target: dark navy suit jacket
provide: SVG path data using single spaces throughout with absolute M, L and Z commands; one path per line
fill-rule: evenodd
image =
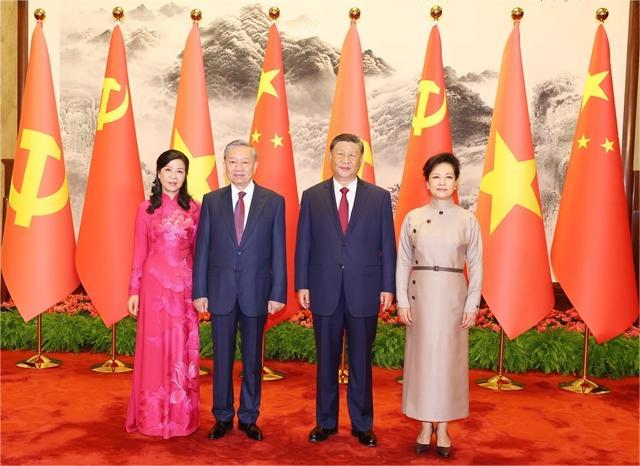
M 237 245 L 230 186 L 206 194 L 203 199 L 197 235 L 193 272 L 193 298 L 207 297 L 209 312 L 215 315 L 225 315 L 232 311 L 237 299 L 244 315 L 251 317 L 266 315 L 268 299 L 282 303 L 286 302 L 285 213 L 284 198 L 278 194 L 256 184 L 241 242 Z
M 326 316 L 332 314 L 337 306 L 343 280 L 347 306 L 353 317 L 367 317 L 378 315 L 381 291 L 395 293 L 396 248 L 391 204 L 389 192 L 359 178 L 353 207 L 346 234 L 343 233 L 339 222 L 332 178 L 314 186 L 303 192 L 298 227 L 295 266 L 295 288 L 310 290 L 311 308 L 313 313 Z

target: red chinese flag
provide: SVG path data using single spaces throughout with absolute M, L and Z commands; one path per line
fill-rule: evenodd
M 358 173 L 363 180 L 375 184 L 374 166 L 371 145 L 371 141 L 365 90 L 364 75 L 361 47 L 355 21 L 352 21 L 348 32 L 344 41 L 340 59 L 332 112 L 322 170 L 322 180 L 328 179 L 333 176 L 331 167 L 329 146 L 334 137 L 342 133 L 349 133 L 354 134 L 361 138 L 364 144 L 364 152 L 363 163 Z
M 426 161 L 433 156 L 443 152 L 452 152 L 452 148 L 449 117 L 446 100 L 444 73 L 442 61 L 441 43 L 438 25 L 433 25 L 429 37 L 423 69 L 419 86 L 415 113 L 412 119 L 412 126 L 396 210 L 395 219 L 396 238 L 398 238 L 400 229 L 405 216 L 408 212 L 429 202 L 430 195 L 426 188 L 422 170 Z
M 193 198 L 200 202 L 205 194 L 218 188 L 218 181 L 215 163 L 214 146 L 210 119 L 202 50 L 198 25 L 195 21 L 185 44 L 173 126 L 171 137 L 170 147 L 184 153 L 189 158 L 188 189 Z
M 612 339 L 627 329 L 638 316 L 638 300 L 624 187 L 610 64 L 609 43 L 604 27 L 600 25 L 597 30 L 563 191 L 551 253 L 552 264 L 556 275 L 564 291 L 599 343 Z
M 119 26 L 115 26 L 111 38 L 98 116 L 93 150 L 78 240 L 76 263 L 82 284 L 104 322 L 108 327 L 127 315 L 127 303 L 133 250 L 135 218 L 138 206 L 144 199 L 144 195 L 128 75 L 123 37 Z
M 484 278 L 483 283 L 483 296 L 509 338 L 513 339 L 537 323 L 551 311 L 554 301 L 540 200 L 520 50 L 519 22 L 516 20 L 503 53 L 499 82 L 481 183 L 477 210 L 483 241 Z
M 33 32 L 22 105 L 22 110 L 16 147 L 16 151 L 5 224 L 2 253 L 3 273 L 7 287 L 23 319 L 28 321 L 63 299 L 77 287 L 79 282 L 74 263 L 75 241 L 58 119 L 48 51 L 42 28 L 42 22 L 38 22 Z
M 268 317 L 267 328 L 286 320 L 299 309 L 294 284 L 294 265 L 296 230 L 299 212 L 299 204 L 292 144 L 289 128 L 289 121 L 280 36 L 277 28 L 274 23 L 270 29 L 258 91 L 250 141 L 259 154 L 259 162 L 255 177 L 257 183 L 279 193 L 285 198 L 286 240 L 288 292 L 286 307 L 281 311 Z

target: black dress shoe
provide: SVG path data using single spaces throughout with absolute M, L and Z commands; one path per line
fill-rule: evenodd
M 324 441 L 331 435 L 335 435 L 338 431 L 337 427 L 333 428 L 324 428 L 316 425 L 309 434 L 309 441 L 314 442 L 320 442 Z
M 238 426 L 239 430 L 244 432 L 250 439 L 254 440 L 259 441 L 263 440 L 263 433 L 259 427 L 255 423 L 247 424 L 240 422 L 239 421 Z
M 430 448 L 430 444 L 424 444 L 417 442 L 416 443 L 415 450 L 417 455 L 424 453 L 428 452 L 428 451 Z
M 208 439 L 213 440 L 221 438 L 228 432 L 232 429 L 233 425 L 233 421 L 216 421 L 215 425 L 211 429 L 208 435 Z
M 352 428 L 351 434 L 356 437 L 357 437 L 360 444 L 365 446 L 372 447 L 377 447 L 377 439 L 375 434 L 372 430 L 364 431 L 358 431 Z
M 451 456 L 452 452 L 452 448 L 451 446 L 447 447 L 441 446 L 436 445 L 436 452 L 440 457 L 447 458 Z

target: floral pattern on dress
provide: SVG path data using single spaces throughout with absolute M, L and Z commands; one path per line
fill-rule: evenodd
M 192 306 L 192 277 L 193 249 L 199 215 L 199 205 L 193 203 L 189 211 L 182 209 L 175 200 L 163 194 L 162 205 L 151 214 L 147 214 L 148 200 L 139 207 L 136 223 L 134 255 L 130 285 L 130 293 L 140 295 L 133 380 L 126 423 L 126 431 L 167 438 L 187 435 L 197 430 L 199 423 L 199 353 L 200 347 L 198 317 Z

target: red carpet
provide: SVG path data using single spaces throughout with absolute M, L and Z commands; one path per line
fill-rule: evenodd
M 513 376 L 527 387 L 522 392 L 496 393 L 471 385 L 471 417 L 452 424 L 450 430 L 455 450 L 453 458 L 443 461 L 432 452 L 417 458 L 412 449 L 420 424 L 401 415 L 401 386 L 393 381 L 402 371 L 374 368 L 375 430 L 380 441 L 377 449 L 362 448 L 350 434 L 344 388 L 342 392 L 339 434 L 322 444 L 310 444 L 306 437 L 314 422 L 314 366 L 303 363 L 272 361 L 271 366 L 288 374 L 288 379 L 264 384 L 260 424 L 265 433 L 265 442 L 253 442 L 236 429 L 229 436 L 217 441 L 208 441 L 205 436 L 212 423 L 210 408 L 212 395 L 210 375 L 202 378 L 201 429 L 190 437 L 162 440 L 124 432 L 124 421 L 129 391 L 130 374 L 106 375 L 92 373 L 87 368 L 107 358 L 98 354 L 49 354 L 65 361 L 61 368 L 38 371 L 16 368 L 15 362 L 32 354 L 28 352 L 2 351 L 1 358 L 1 446 L 0 460 L 2 464 L 450 464 L 639 464 L 638 378 L 599 381 L 613 390 L 611 396 L 591 397 L 566 393 L 555 387 L 567 377 L 534 373 Z M 471 380 L 486 376 L 489 372 L 473 370 Z M 211 360 L 202 363 L 210 368 Z

